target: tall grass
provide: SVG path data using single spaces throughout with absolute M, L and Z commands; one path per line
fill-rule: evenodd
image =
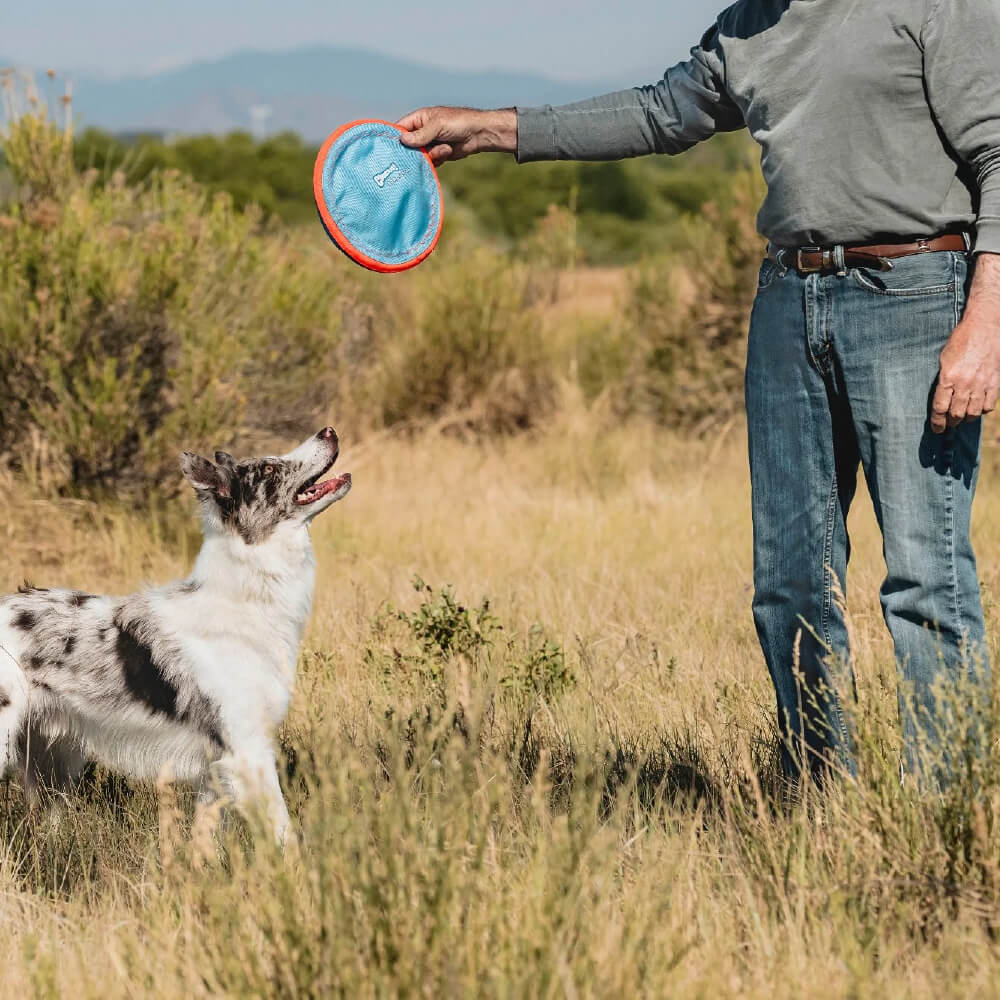
M 998 771 L 987 755 L 945 795 L 899 785 L 890 653 L 877 610 L 877 531 L 867 510 L 856 513 L 852 611 L 859 680 L 861 776 L 799 801 L 784 798 L 777 782 L 771 694 L 746 608 L 750 575 L 743 443 L 737 435 L 714 454 L 712 478 L 693 474 L 712 447 L 639 423 L 612 429 L 575 410 L 547 434 L 475 444 L 435 435 L 354 447 L 346 432 L 344 464 L 356 473 L 352 498 L 316 524 L 319 591 L 286 730 L 287 792 L 301 844 L 285 859 L 271 852 L 266 838 L 235 834 L 224 860 L 190 837 L 191 802 L 165 788 L 125 785 L 100 775 L 54 814 L 24 814 L 14 785 L 1 808 L 0 877 L 7 931 L 0 946 L 6 990 L 56 996 L 797 996 L 989 996 L 997 969 Z M 141 515 L 74 501 L 38 505 L 22 487 L 6 483 L 10 512 L 0 590 L 22 579 L 117 591 L 185 570 L 197 541 L 185 514 Z M 527 669 L 538 625 L 574 679 L 520 697 L 503 680 Z M 979 518 L 980 550 L 997 545 L 998 497 L 986 479 Z M 996 589 L 996 569 L 986 562 L 986 586 Z

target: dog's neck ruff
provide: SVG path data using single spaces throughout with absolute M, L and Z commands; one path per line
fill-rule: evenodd
M 201 587 L 203 597 L 223 605 L 237 605 L 244 634 L 260 633 L 260 642 L 273 644 L 277 638 L 282 648 L 280 656 L 285 668 L 293 669 L 302 635 L 310 612 L 315 582 L 315 563 L 308 530 L 303 524 L 278 528 L 266 542 L 250 545 L 237 535 L 226 531 L 210 531 L 206 525 L 206 537 L 192 572 L 191 581 Z

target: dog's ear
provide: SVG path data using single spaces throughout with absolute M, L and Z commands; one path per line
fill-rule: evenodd
M 217 465 L 231 470 L 235 469 L 236 463 L 234 457 L 230 454 L 221 450 L 215 452 L 215 461 Z
M 185 477 L 197 491 L 208 492 L 218 497 L 227 498 L 231 496 L 230 482 L 231 477 L 227 469 L 219 468 L 207 459 L 191 452 L 183 452 L 180 457 L 180 466 Z

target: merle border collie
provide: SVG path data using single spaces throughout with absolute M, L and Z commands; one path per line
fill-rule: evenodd
M 289 707 L 300 643 L 310 610 L 316 574 L 309 530 L 312 520 L 351 490 L 351 474 L 323 480 L 339 456 L 337 434 L 328 426 L 287 455 L 238 461 L 225 452 L 216 452 L 214 462 L 188 451 L 181 456 L 181 469 L 200 500 L 205 540 L 189 578 L 120 598 L 29 586 L 0 599 L 0 769 L 21 768 L 29 796 L 41 780 L 62 784 L 75 780 L 88 760 L 140 780 L 167 777 L 196 784 L 201 805 L 223 796 L 238 807 L 259 799 L 280 844 L 285 840 L 289 821 L 276 770 L 275 737 Z

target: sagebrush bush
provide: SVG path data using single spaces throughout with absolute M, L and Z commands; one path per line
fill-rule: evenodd
M 763 182 L 756 172 L 743 171 L 734 178 L 731 196 L 724 202 L 707 206 L 702 216 L 688 221 L 679 229 L 680 239 L 669 252 L 649 260 L 638 268 L 631 290 L 628 308 L 629 322 L 639 347 L 636 363 L 625 388 L 629 406 L 652 415 L 671 426 L 698 431 L 721 425 L 742 408 L 747 330 L 764 243 L 755 230 L 755 217 L 763 192 Z
M 159 169 L 133 184 L 121 172 L 99 177 L 95 170 L 77 171 L 68 134 L 37 110 L 17 115 L 9 98 L 3 151 L 13 193 L 0 208 L 0 310 L 0 455 L 47 491 L 112 489 L 132 497 L 154 485 L 168 490 L 177 484 L 174 461 L 179 449 L 285 441 L 333 415 L 348 414 L 357 435 L 367 428 L 441 420 L 484 430 L 513 430 L 535 425 L 551 411 L 555 398 L 555 375 L 540 332 L 538 289 L 529 271 L 498 250 L 457 240 L 414 275 L 367 281 L 332 251 L 323 253 L 318 234 L 265 226 L 257 208 L 237 209 L 227 193 L 212 195 L 175 170 Z
M 571 294 L 561 276 L 577 265 L 582 250 L 575 207 L 550 210 L 513 256 L 458 227 L 419 271 L 391 278 L 364 276 L 333 251 L 323 252 L 319 231 L 281 229 L 252 206 L 240 209 L 227 193 L 212 195 L 185 176 L 164 167 L 136 173 L 81 170 L 68 127 L 57 127 L 34 97 L 19 103 L 12 76 L 3 83 L 7 125 L 0 138 L 8 179 L 0 212 L 0 455 L 6 464 L 32 477 L 40 491 L 117 492 L 128 497 L 176 488 L 175 454 L 183 448 L 279 446 L 328 419 L 349 423 L 356 437 L 368 429 L 434 425 L 483 433 L 522 431 L 545 423 L 569 396 L 610 399 L 675 425 L 702 427 L 737 411 L 746 319 L 759 240 L 752 234 L 749 181 L 704 220 L 686 222 L 682 248 L 639 269 L 624 322 L 616 313 L 575 316 L 571 333 L 552 327 L 549 317 Z
M 75 173 L 63 133 L 44 119 L 30 114 L 10 123 L 4 142 L 5 158 L 21 193 L 0 213 L 0 404 L 0 448 L 22 471 L 42 475 L 48 487 L 104 488 L 112 484 L 118 491 L 174 483 L 176 452 L 256 432 L 274 435 L 309 423 L 335 387 L 339 317 L 334 272 L 322 258 L 296 255 L 287 240 L 261 232 L 255 212 L 236 212 L 228 195 L 209 197 L 176 171 L 156 174 L 141 187 L 128 187 L 120 176 L 98 187 L 92 174 Z
M 428 263 L 400 284 L 376 328 L 380 332 L 376 362 L 368 378 L 382 422 L 388 425 L 443 417 L 484 430 L 512 431 L 532 426 L 547 417 L 555 402 L 555 377 L 541 328 L 530 271 L 495 248 L 460 242 L 439 250 Z

